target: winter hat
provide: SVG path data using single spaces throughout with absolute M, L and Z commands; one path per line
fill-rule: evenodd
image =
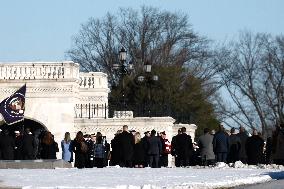
M 16 130 L 16 131 L 13 132 L 16 134 L 20 134 L 20 132 Z

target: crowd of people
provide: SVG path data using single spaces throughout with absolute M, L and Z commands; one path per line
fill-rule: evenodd
M 22 133 L 16 130 L 13 135 L 9 130 L 0 131 L 0 160 L 23 160 L 46 159 L 57 159 L 56 154 L 59 150 L 57 142 L 55 142 L 54 137 L 50 132 L 34 133 L 31 132 L 30 128 L 26 128 Z
M 150 167 L 155 168 L 168 166 L 169 153 L 174 157 L 175 166 L 180 167 L 184 167 L 194 165 L 213 165 L 217 162 L 233 163 L 237 161 L 241 161 L 245 164 L 255 165 L 263 163 L 268 164 L 272 163 L 284 165 L 284 125 L 280 124 L 273 133 L 272 136 L 267 138 L 266 142 L 255 129 L 250 136 L 243 127 L 239 127 L 239 132 L 233 127 L 228 134 L 221 124 L 216 133 L 205 127 L 204 134 L 198 138 L 196 143 L 192 141 L 191 136 L 187 134 L 185 126 L 179 129 L 177 135 L 173 136 L 170 143 L 165 132 L 146 131 L 142 137 L 140 133 L 133 130 L 129 131 L 127 125 L 122 126 L 122 130 L 118 130 L 113 139 L 108 143 L 105 136 L 98 132 L 94 134 L 83 134 L 80 130 L 73 141 L 67 131 L 61 143 L 62 155 L 62 159 L 71 163 L 74 161 L 74 166 L 78 168 L 89 168 L 96 167 L 101 168 L 107 166 L 134 167 L 137 168 Z M 21 160 L 44 159 L 57 159 L 56 154 L 59 150 L 58 144 L 54 139 L 52 133 L 46 131 L 36 135 L 32 134 L 29 128 L 26 128 L 23 134 L 16 130 L 14 138 L 6 129 L 0 133 L 0 160 Z
M 140 133 L 133 130 L 129 131 L 127 125 L 124 125 L 121 131 L 119 129 L 109 144 L 100 132 L 92 135 L 84 135 L 80 130 L 72 142 L 70 138 L 67 140 L 64 139 L 63 143 L 68 145 L 64 146 L 63 150 L 63 160 L 72 161 L 72 155 L 69 154 L 66 160 L 64 153 L 68 152 L 72 154 L 73 151 L 75 155 L 75 161 L 74 166 L 80 168 L 89 167 L 96 167 L 101 168 L 109 165 L 111 166 L 132 167 L 138 168 L 149 167 L 155 168 L 163 166 L 168 166 L 168 156 L 171 152 L 171 144 L 167 138 L 165 132 L 158 133 L 154 130 L 145 132 L 143 138 Z M 68 159 L 71 157 L 71 160 Z
M 266 141 L 263 138 L 259 132 L 254 128 L 250 137 L 243 126 L 239 128 L 239 132 L 237 133 L 235 128 L 231 128 L 230 133 L 227 133 L 222 125 L 219 126 L 219 130 L 215 133 L 211 133 L 209 129 L 204 129 L 204 135 L 201 136 L 198 141 L 198 145 L 200 153 L 201 164 L 206 165 L 213 165 L 217 162 L 233 163 L 237 161 L 241 161 L 242 163 L 251 165 L 264 164 L 277 164 L 284 165 L 284 124 L 280 124 L 280 126 L 277 126 L 271 137 L 268 137 Z

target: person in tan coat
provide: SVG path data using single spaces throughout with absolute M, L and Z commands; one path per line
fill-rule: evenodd
M 198 141 L 198 145 L 200 149 L 201 160 L 202 165 L 206 166 L 209 165 L 214 165 L 215 161 L 215 155 L 213 149 L 213 140 L 214 136 L 210 134 L 210 130 L 207 128 L 205 128 L 204 131 L 204 135 L 200 136 Z

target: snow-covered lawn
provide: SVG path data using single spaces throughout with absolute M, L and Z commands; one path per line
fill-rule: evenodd
M 227 187 L 245 184 L 250 184 L 262 182 L 266 182 L 272 179 L 284 178 L 284 166 L 235 166 L 240 168 L 232 168 L 222 164 L 214 168 L 204 167 L 174 168 L 162 168 L 158 169 L 144 168 L 140 169 L 132 168 L 125 168 L 111 167 L 99 169 L 95 168 L 89 169 L 75 169 L 77 168 L 66 169 L 0 169 L 0 185 L 15 186 L 26 188 L 63 188 L 87 188 L 110 189 L 146 189 L 169 188 L 169 189 L 210 188 Z

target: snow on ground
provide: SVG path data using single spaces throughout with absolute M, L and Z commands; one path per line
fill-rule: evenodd
M 25 189 L 35 188 L 50 189 L 64 189 L 75 188 L 82 189 L 86 188 L 107 189 L 175 189 L 208 189 L 222 187 L 228 187 L 246 184 L 250 184 L 270 181 L 273 179 L 284 178 L 284 167 L 275 165 L 271 166 L 249 166 L 241 164 L 238 164 L 238 168 L 230 167 L 225 164 L 218 164 L 215 168 L 197 166 L 186 168 L 162 168 L 158 169 L 144 168 L 127 168 L 111 167 L 99 169 L 98 168 L 84 169 L 75 169 L 77 168 L 66 169 L 0 169 L 0 185 L 17 187 L 21 187 Z

